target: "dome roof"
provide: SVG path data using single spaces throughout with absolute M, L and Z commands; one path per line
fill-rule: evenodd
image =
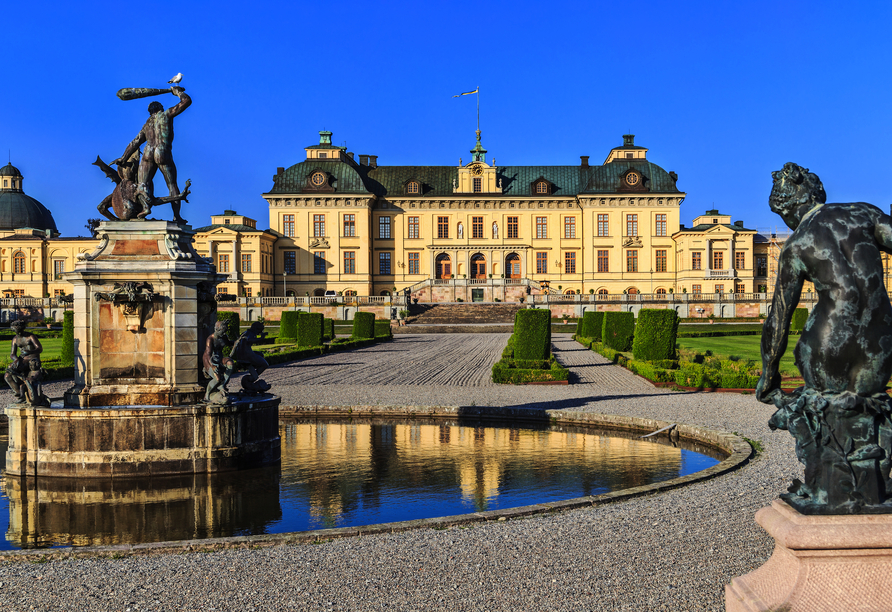
M 0 176 L 13 176 L 18 177 L 22 176 L 19 170 L 15 167 L 10 164 L 8 164 L 0 169 Z
M 50 211 L 37 200 L 19 191 L 0 191 L 0 231 L 13 231 L 20 228 L 30 228 L 42 230 L 51 230 L 53 234 L 57 235 L 58 231 L 53 217 Z

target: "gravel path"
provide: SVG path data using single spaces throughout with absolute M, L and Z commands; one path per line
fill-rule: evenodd
M 766 423 L 772 411 L 749 395 L 671 392 L 654 387 L 562 337 L 554 337 L 559 357 L 580 377 L 577 385 L 529 387 L 494 386 L 481 376 L 464 373 L 461 364 L 492 364 L 508 336 L 445 334 L 441 336 L 399 336 L 391 343 L 272 369 L 266 377 L 283 396 L 283 404 L 379 404 L 535 406 L 657 418 L 739 432 L 764 444 L 764 453 L 736 472 L 677 490 L 588 509 L 438 531 L 425 530 L 338 540 L 318 545 L 300 545 L 211 553 L 61 561 L 42 563 L 0 562 L 0 610 L 460 610 L 674 610 L 723 610 L 723 587 L 731 579 L 764 563 L 773 543 L 753 521 L 755 511 L 769 503 L 795 477 L 801 477 L 792 437 L 785 432 L 770 432 Z M 454 372 L 460 383 L 449 384 L 448 372 Z M 59 395 L 64 384 L 54 384 L 52 394 Z

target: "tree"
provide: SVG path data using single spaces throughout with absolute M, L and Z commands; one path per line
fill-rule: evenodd
M 90 231 L 91 237 L 96 238 L 97 234 L 98 225 L 100 224 L 102 220 L 98 218 L 89 218 L 86 223 L 84 227 Z

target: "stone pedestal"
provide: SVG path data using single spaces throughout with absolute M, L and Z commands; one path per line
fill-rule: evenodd
M 725 591 L 727 612 L 747 612 L 783 610 L 789 612 L 883 611 L 892 609 L 892 515 L 803 515 L 781 500 L 774 500 L 772 506 L 757 511 L 756 520 L 776 541 L 774 553 L 764 565 L 749 574 L 732 579 Z
M 203 399 L 204 390 L 199 380 L 200 362 L 204 342 L 215 321 L 216 305 L 213 299 L 214 287 L 226 277 L 216 274 L 215 267 L 198 255 L 192 247 L 192 231 L 167 221 L 122 221 L 100 223 L 98 234 L 100 245 L 93 253 L 84 255 L 66 279 L 74 285 L 75 385 L 65 395 L 65 406 L 76 407 L 150 405 L 171 406 L 196 403 Z M 128 295 L 119 288 L 124 283 L 142 284 L 142 295 Z

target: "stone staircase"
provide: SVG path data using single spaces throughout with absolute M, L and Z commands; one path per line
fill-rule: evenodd
M 515 313 L 525 307 L 519 304 L 471 303 L 443 303 L 439 304 L 417 304 L 409 306 L 410 314 L 407 325 L 396 328 L 394 333 L 512 333 Z

